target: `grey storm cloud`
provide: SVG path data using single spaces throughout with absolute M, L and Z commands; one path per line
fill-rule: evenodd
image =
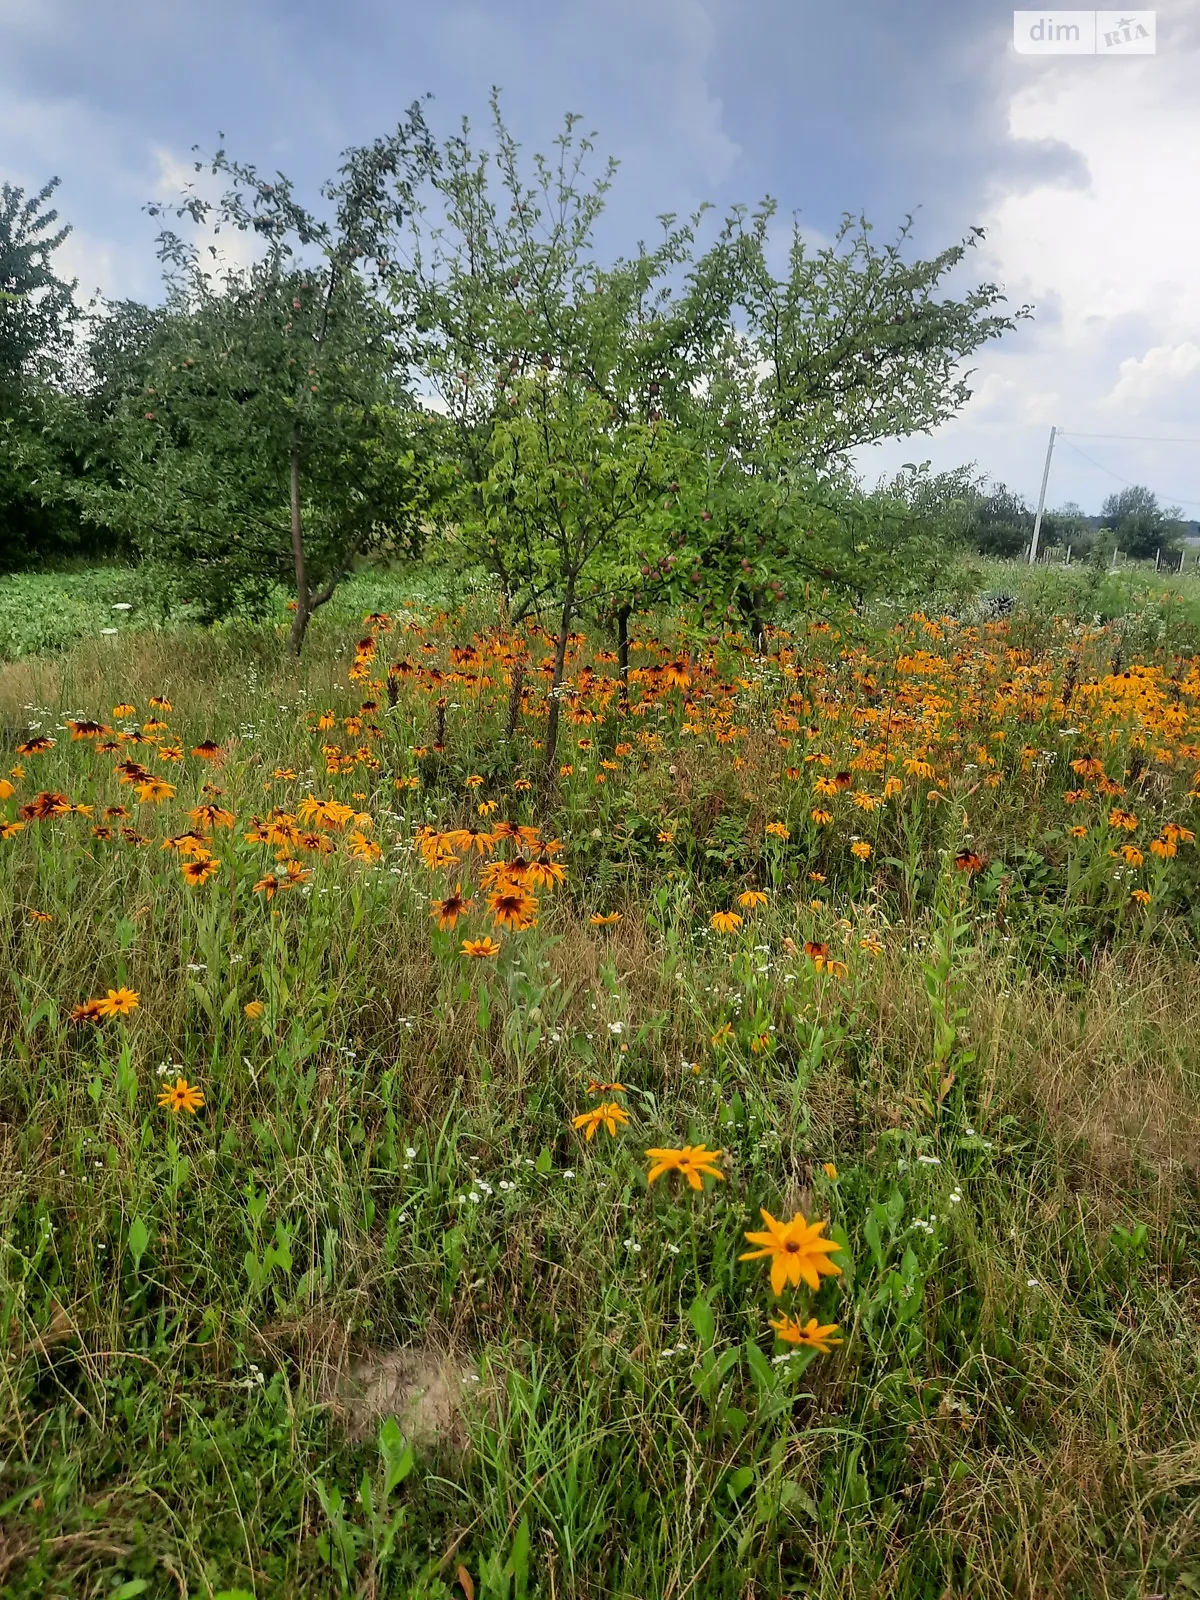
M 152 222 L 142 207 L 185 177 L 191 146 L 212 150 L 219 131 L 238 157 L 288 172 L 311 197 L 346 145 L 374 138 L 422 94 L 436 134 L 454 132 L 464 114 L 486 135 L 490 87 L 500 86 L 507 120 L 526 149 L 548 149 L 568 110 L 596 132 L 597 161 L 611 153 L 621 160 L 601 239 L 614 255 L 655 232 L 658 213 L 776 198 L 781 235 L 793 214 L 813 238 L 829 237 L 844 212 L 867 214 L 882 241 L 915 211 L 914 248 L 930 254 L 982 223 L 989 237 L 961 271 L 1001 281 L 1013 302 L 1034 301 L 1038 317 L 979 358 L 979 400 L 929 445 L 939 465 L 972 458 L 1027 489 L 1035 478 L 1048 422 L 1184 434 L 1194 381 L 1193 263 L 1200 244 L 1200 177 L 1192 156 L 1200 131 L 1192 86 L 1200 40 L 1200 0 L 1178 0 L 1159 16 L 1160 56 L 1142 62 L 1048 61 L 1013 54 L 1011 9 L 984 0 L 594 0 L 441 0 L 344 0 L 336 7 L 302 0 L 0 0 L 0 176 L 32 188 L 60 174 L 59 210 L 76 226 L 69 259 L 84 288 L 153 299 L 159 291 Z M 922 440 L 875 453 L 879 464 L 923 455 Z M 1068 490 L 1089 503 L 1111 485 L 1079 479 Z
M 1005 126 L 1007 14 L 980 3 L 817 5 L 808 0 L 589 0 L 566 6 L 538 0 L 429 6 L 348 0 L 336 8 L 281 0 L 95 4 L 85 0 L 0 0 L 0 86 L 5 104 L 0 169 L 30 184 L 60 171 L 64 208 L 90 232 L 146 238 L 133 191 L 153 178 L 152 149 L 210 148 L 219 129 L 239 154 L 316 183 L 344 145 L 373 136 L 418 95 L 433 93 L 427 114 L 443 133 L 468 112 L 477 127 L 486 123 L 488 89 L 499 84 L 517 136 L 544 148 L 570 109 L 623 164 L 612 202 L 614 233 L 646 232 L 659 212 L 758 199 L 768 192 L 820 233 L 830 230 L 843 210 L 865 210 L 885 234 L 908 211 L 921 207 L 920 230 L 936 243 L 974 223 L 990 186 L 1085 181 L 1081 155 L 1053 141 L 1013 141 Z

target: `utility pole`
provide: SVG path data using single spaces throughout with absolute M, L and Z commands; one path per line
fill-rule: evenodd
M 1053 448 L 1057 430 L 1053 425 L 1050 430 L 1049 439 L 1030 549 L 1029 561 L 1032 565 L 1037 559 L 1039 534 L 1043 513 Z

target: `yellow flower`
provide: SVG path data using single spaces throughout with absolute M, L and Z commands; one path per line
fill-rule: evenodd
M 648 1183 L 652 1184 L 665 1173 L 676 1171 L 682 1174 L 693 1189 L 699 1191 L 703 1186 L 702 1179 L 706 1174 L 724 1182 L 725 1176 L 717 1164 L 723 1156 L 723 1150 L 710 1151 L 703 1144 L 696 1146 L 685 1146 L 681 1148 L 653 1148 L 646 1150 L 645 1154 L 651 1165 L 648 1175 Z
M 501 948 L 501 942 L 494 942 L 490 936 L 478 939 L 465 939 L 461 947 L 461 954 L 473 959 L 484 959 L 498 956 Z
M 453 893 L 444 899 L 433 901 L 433 915 L 437 918 L 439 928 L 444 931 L 453 929 L 458 919 L 471 909 L 473 902 L 462 897 L 462 885 L 458 882 Z
M 872 852 L 872 848 L 869 842 L 862 840 L 856 840 L 850 846 L 851 854 L 861 860 L 865 860 L 869 858 Z
M 499 888 L 488 896 L 488 904 L 498 925 L 516 931 L 522 931 L 537 925 L 537 898 L 514 885 L 510 884 Z
M 597 926 L 607 926 L 612 925 L 619 921 L 622 913 L 616 912 L 602 914 L 598 913 L 592 915 L 589 920 L 592 925 Z
M 826 825 L 833 820 L 832 813 L 819 808 L 816 808 L 811 811 L 810 815 L 813 822 L 822 826 Z
M 778 1296 L 789 1283 L 795 1288 L 803 1281 L 813 1292 L 819 1288 L 821 1275 L 841 1275 L 842 1269 L 829 1261 L 826 1256 L 841 1252 L 842 1246 L 835 1241 L 820 1236 L 828 1225 L 828 1220 L 808 1222 L 799 1210 L 788 1223 L 779 1221 L 763 1208 L 759 1209 L 768 1229 L 764 1232 L 746 1232 L 746 1241 L 761 1247 L 740 1255 L 739 1260 L 771 1258 L 770 1274 L 772 1291 Z
M 836 1166 L 833 1162 L 827 1162 L 823 1164 L 823 1170 L 826 1176 L 832 1181 L 836 1181 L 839 1176 L 838 1170 Z
M 262 1017 L 265 1012 L 265 1005 L 263 1001 L 259 1000 L 252 1000 L 244 1005 L 243 1009 L 246 1016 L 252 1020 L 256 1020 Z
M 773 821 L 765 825 L 764 831 L 766 835 L 778 838 L 782 840 L 786 840 L 790 838 L 790 831 L 784 823 L 777 821 Z
M 105 997 L 95 1002 L 98 1016 L 128 1015 L 137 1008 L 140 998 L 138 993 L 125 987 L 109 989 Z
M 173 797 L 176 792 L 175 786 L 162 779 L 151 778 L 138 784 L 136 790 L 139 799 L 144 802 L 157 803 Z
M 368 839 L 364 833 L 358 830 L 354 830 L 349 835 L 347 847 L 349 855 L 358 860 L 376 861 L 381 859 L 383 854 L 381 846 L 375 841 Z
M 1152 898 L 1150 892 L 1140 888 L 1132 890 L 1130 898 L 1144 907 L 1150 904 Z
M 601 1104 L 575 1117 L 572 1124 L 577 1129 L 585 1131 L 586 1139 L 590 1142 L 600 1127 L 604 1125 L 610 1136 L 616 1136 L 618 1126 L 629 1122 L 628 1114 L 615 1100 Z
M 201 859 L 182 862 L 180 869 L 182 874 L 189 883 L 198 886 L 205 883 L 219 871 L 221 863 L 212 857 L 206 857 Z
M 722 934 L 733 933 L 742 925 L 743 919 L 739 914 L 731 911 L 713 913 L 710 922 L 714 930 Z
M 186 1079 L 179 1077 L 173 1086 L 167 1084 L 158 1097 L 158 1104 L 176 1113 L 183 1111 L 193 1115 L 204 1103 L 204 1095 L 197 1087 L 188 1085 Z
M 737 902 L 743 909 L 752 910 L 767 904 L 768 896 L 764 891 L 756 889 L 748 889 L 737 896 Z
M 814 1349 L 827 1354 L 836 1346 L 840 1346 L 844 1341 L 840 1338 L 830 1337 L 838 1332 L 839 1324 L 820 1325 L 814 1317 L 802 1325 L 798 1319 L 785 1315 L 777 1320 L 769 1318 L 770 1324 L 779 1339 L 790 1344 Z

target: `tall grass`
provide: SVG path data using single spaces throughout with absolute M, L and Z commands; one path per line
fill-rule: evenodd
M 884 809 L 811 822 L 813 774 L 837 770 L 884 678 L 841 650 L 970 652 L 955 692 L 967 697 L 1012 646 L 1010 633 L 901 637 L 845 619 L 846 640 L 811 635 L 798 691 L 789 660 L 732 655 L 684 692 L 635 688 L 650 713 L 621 718 L 615 693 L 574 729 L 556 794 L 512 788 L 541 765 L 537 692 L 505 746 L 510 669 L 497 657 L 491 686 L 387 680 L 385 651 L 446 672 L 472 626 L 414 609 L 419 632 L 384 636 L 357 685 L 345 681 L 361 625 L 322 624 L 300 670 L 285 667 L 270 629 L 130 634 L 3 669 L 0 710 L 10 749 L 41 732 L 58 743 L 27 758 L 0 815 L 53 790 L 93 813 L 49 815 L 0 842 L 0 1582 L 11 1595 L 503 1596 L 1138 1597 L 1200 1589 L 1197 1297 L 1200 988 L 1193 946 L 1193 845 L 1126 876 L 1107 853 L 1131 836 L 1093 803 L 1083 843 L 1064 833 L 1085 806 L 1061 803 L 1082 738 L 1054 743 L 1059 724 L 1116 730 L 1101 752 L 1139 815 L 1139 840 L 1189 813 L 1187 759 L 1128 776 L 1146 706 L 1117 723 L 1061 699 L 1078 636 L 1049 621 L 1040 636 L 1048 680 L 986 715 L 1008 733 L 991 788 L 925 737 L 935 778 L 911 777 Z M 459 956 L 460 939 L 492 928 L 469 860 L 430 873 L 416 834 L 509 815 L 563 842 L 568 878 L 494 960 Z M 254 893 L 274 854 L 245 836 L 259 813 L 334 792 L 372 818 L 380 859 L 310 852 L 299 888 Z M 829 1219 L 842 1275 L 776 1301 L 762 1263 L 738 1261 L 760 1209 Z M 159 764 L 153 743 L 105 755 L 61 726 L 71 716 L 132 728 L 157 694 L 181 762 Z M 221 871 L 194 889 L 163 845 L 206 799 L 236 815 L 206 837 Z M 724 1181 L 647 1183 L 644 1148 L 702 1142 L 720 1151 Z M 365 696 L 383 733 L 340 774 L 321 746 L 361 737 L 315 726 L 326 708 L 352 717 Z M 570 1121 L 594 1102 L 588 1082 L 621 1083 L 629 1127 L 586 1141 Z M 779 1344 L 767 1319 L 786 1307 L 841 1329 L 829 1355 Z M 1157 683 L 1184 685 L 1173 749 L 1195 738 L 1195 666 L 1158 643 Z M 139 803 L 112 768 L 133 756 L 176 783 L 174 798 Z M 773 715 L 799 691 L 822 734 L 780 749 Z M 70 1023 L 73 1006 L 125 986 L 140 997 L 130 1015 Z M 438 931 L 428 907 L 462 880 L 478 905 L 453 931 Z M 726 936 L 708 921 L 751 884 L 769 896 Z M 195 1116 L 158 1107 L 159 1090 L 182 1075 L 205 1095 Z M 706 713 L 737 675 L 730 746 L 715 743 Z M 1111 666 L 1113 636 L 1096 633 L 1087 659 Z M 1129 904 L 1131 882 L 1153 882 L 1149 908 Z M 874 844 L 865 862 L 847 853 L 854 831 Z M 953 866 L 967 843 L 982 856 L 978 871 Z M 804 941 L 846 967 L 819 970 Z

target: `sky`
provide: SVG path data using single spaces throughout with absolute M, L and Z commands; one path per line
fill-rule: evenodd
M 1013 11 L 982 0 L 520 0 L 341 0 L 337 6 L 286 0 L 0 0 L 0 178 L 32 190 L 58 175 L 57 209 L 74 227 L 61 258 L 84 292 L 155 300 L 161 291 L 147 201 L 170 198 L 189 176 L 192 146 L 211 152 L 221 133 L 231 154 L 289 175 L 312 197 L 343 149 L 387 130 L 420 95 L 436 135 L 453 133 L 464 115 L 485 131 L 490 87 L 501 88 L 507 120 L 526 149 L 547 149 L 569 110 L 597 132 L 596 149 L 621 161 L 604 227 L 615 254 L 655 235 L 657 215 L 772 197 L 816 239 L 830 236 L 843 212 L 865 212 L 882 240 L 915 212 L 914 248 L 928 256 L 980 225 L 986 234 L 968 262 L 974 279 L 1002 284 L 1011 306 L 1032 304 L 1035 317 L 973 358 L 972 401 L 933 435 L 888 442 L 862 453 L 858 465 L 868 483 L 912 460 L 944 469 L 968 462 L 1036 502 L 1051 424 L 1065 431 L 1053 456 L 1047 504 L 1075 501 L 1090 513 L 1126 481 L 1143 482 L 1194 519 L 1200 512 L 1200 0 L 1176 0 L 1156 13 L 1156 55 L 1020 55 L 1013 47 Z

